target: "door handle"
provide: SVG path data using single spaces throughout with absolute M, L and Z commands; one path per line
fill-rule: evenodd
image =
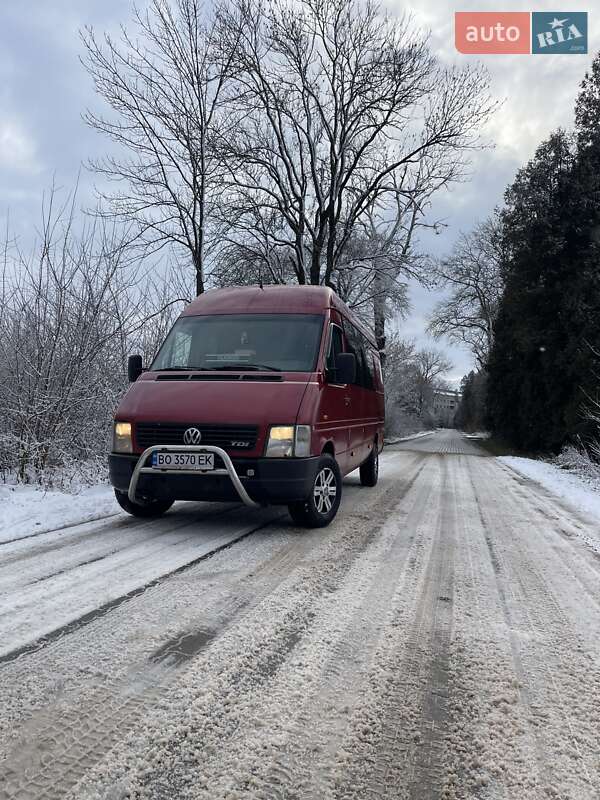
M 345 405 L 348 406 L 349 406 L 351 402 L 351 398 L 350 396 L 346 396 L 344 397 Z

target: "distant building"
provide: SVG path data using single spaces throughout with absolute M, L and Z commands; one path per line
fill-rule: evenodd
M 460 402 L 461 396 L 460 391 L 444 390 L 435 390 L 433 394 L 433 402 L 432 406 L 434 415 L 441 426 L 448 427 L 452 426 L 455 413 Z

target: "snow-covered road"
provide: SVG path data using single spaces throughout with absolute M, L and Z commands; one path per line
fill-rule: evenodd
M 118 516 L 0 544 L 0 798 L 162 798 L 326 800 L 473 798 L 588 800 L 600 795 L 600 560 L 590 543 L 599 543 L 600 526 L 455 432 L 443 431 L 386 449 L 377 488 L 362 489 L 353 475 L 346 480 L 341 511 L 329 529 L 309 532 L 294 527 L 281 509 L 252 512 L 234 505 L 182 504 L 160 520 L 149 523 Z

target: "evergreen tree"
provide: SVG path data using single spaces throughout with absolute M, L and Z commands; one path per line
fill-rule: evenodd
M 476 372 L 472 371 L 461 380 L 461 399 L 455 414 L 454 425 L 461 430 L 472 432 L 485 430 L 486 426 L 486 417 L 487 373 L 483 371 Z
M 572 315 L 580 341 L 579 355 L 581 388 L 584 396 L 583 408 L 579 408 L 578 432 L 584 440 L 591 436 L 597 440 L 599 431 L 597 417 L 590 418 L 587 412 L 591 404 L 597 404 L 600 398 L 600 192 L 600 52 L 594 59 L 590 72 L 585 75 L 576 104 L 575 115 L 577 147 L 576 177 L 580 208 L 576 241 L 578 270 L 566 313 Z
M 561 316 L 562 299 L 570 281 L 569 266 L 567 257 L 569 232 L 574 223 L 572 215 L 574 153 L 572 140 L 560 129 L 538 148 L 533 159 L 520 171 L 505 196 L 506 206 L 503 215 L 503 233 L 505 241 L 505 288 L 495 329 L 496 340 L 489 361 L 489 410 L 493 430 L 517 446 L 526 449 L 549 449 L 559 446 L 566 434 L 565 408 L 572 402 L 573 387 L 577 384 L 576 376 L 564 358 L 570 335 L 569 325 Z
M 532 161 L 518 173 L 514 184 L 507 190 L 503 224 L 506 251 L 505 288 L 495 329 L 496 339 L 489 361 L 489 411 L 492 428 L 519 448 L 556 451 L 568 439 L 583 437 L 590 432 L 585 413 L 586 400 L 597 395 L 598 372 L 595 353 L 600 341 L 600 55 L 583 81 L 575 110 L 576 134 L 574 138 L 559 130 L 538 148 Z
M 461 430 L 467 430 L 469 420 L 471 415 L 472 401 L 472 381 L 475 373 L 472 371 L 462 378 L 460 387 L 461 393 L 461 399 L 455 413 L 454 422 L 455 427 Z

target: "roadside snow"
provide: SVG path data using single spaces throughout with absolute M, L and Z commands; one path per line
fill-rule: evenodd
M 46 490 L 30 485 L 0 485 L 0 543 L 55 529 L 64 526 L 96 520 L 119 512 L 112 488 L 107 485 L 99 485 L 86 488 L 75 494 L 52 490 Z
M 435 430 L 426 430 L 428 431 L 423 431 L 403 437 L 399 437 L 387 438 L 384 440 L 386 445 L 391 445 L 396 444 L 402 442 L 420 438 L 425 436 L 429 436 L 435 433 Z
M 566 472 L 555 464 L 526 458 L 509 456 L 503 456 L 496 459 L 522 475 L 536 481 L 543 487 L 580 510 L 595 517 L 600 520 L 600 485 L 588 479 Z

